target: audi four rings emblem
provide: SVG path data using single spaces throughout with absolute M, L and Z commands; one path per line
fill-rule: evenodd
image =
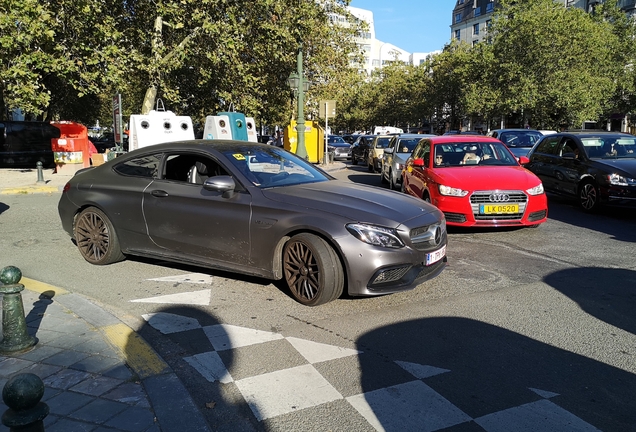
M 509 201 L 510 198 L 508 194 L 498 193 L 499 194 L 494 193 L 489 195 L 489 200 L 492 202 L 505 202 Z

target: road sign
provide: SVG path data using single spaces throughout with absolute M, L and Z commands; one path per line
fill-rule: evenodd
M 319 117 L 324 118 L 331 118 L 335 117 L 336 113 L 336 100 L 323 100 L 319 102 Z

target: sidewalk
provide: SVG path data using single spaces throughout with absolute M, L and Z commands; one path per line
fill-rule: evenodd
M 10 377 L 18 373 L 34 373 L 44 381 L 45 391 L 42 400 L 50 407 L 50 413 L 44 420 L 46 432 L 95 431 L 150 431 L 154 432 L 209 431 L 208 427 L 201 413 L 174 372 L 136 332 L 105 310 L 77 294 L 23 277 L 20 282 L 26 286 L 22 296 L 29 333 L 38 339 L 38 343 L 28 352 L 0 355 L 0 389 L 4 387 Z M 0 415 L 7 411 L 7 406 L 0 401 Z M 0 431 L 4 432 L 10 430 L 0 423 Z

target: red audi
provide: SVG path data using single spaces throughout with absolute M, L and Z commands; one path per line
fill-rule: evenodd
M 535 175 L 520 165 L 529 161 L 526 157 L 520 157 L 519 161 L 501 141 L 488 137 L 461 135 L 425 137 L 416 146 L 403 171 L 402 191 L 431 203 L 438 207 L 445 214 L 447 225 L 489 227 L 514 226 L 528 226 L 535 227 L 547 220 L 547 200 L 541 180 Z

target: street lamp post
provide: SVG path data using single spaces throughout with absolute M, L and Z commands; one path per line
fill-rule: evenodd
M 290 75 L 288 82 L 289 86 L 297 93 L 297 123 L 296 127 L 297 133 L 297 142 L 296 155 L 304 159 L 308 159 L 308 156 L 305 144 L 305 130 L 304 107 L 304 92 L 308 89 L 309 83 L 304 81 L 303 66 L 303 61 L 302 46 L 298 49 L 297 64 L 297 72 Z

